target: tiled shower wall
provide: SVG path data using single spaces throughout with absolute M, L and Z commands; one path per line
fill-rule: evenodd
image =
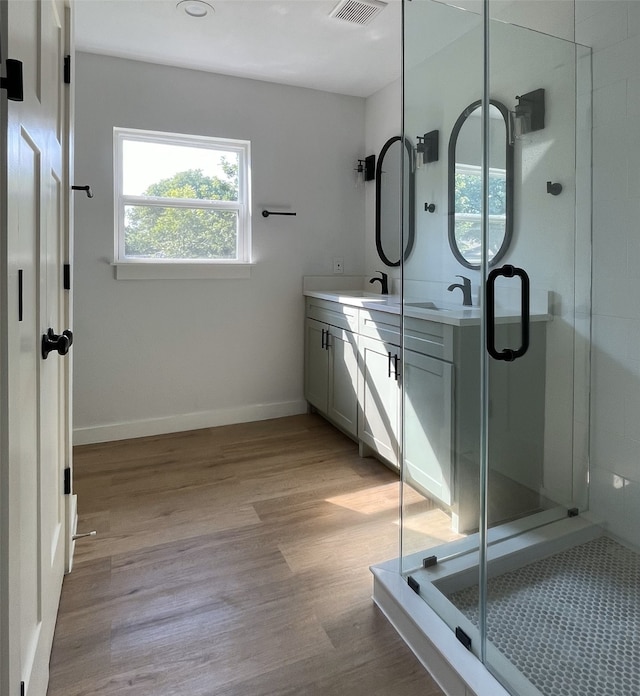
M 595 517 L 603 521 L 611 532 L 635 544 L 639 544 L 640 515 L 640 2 L 636 0 L 576 0 L 576 41 L 593 48 L 593 284 L 590 509 Z

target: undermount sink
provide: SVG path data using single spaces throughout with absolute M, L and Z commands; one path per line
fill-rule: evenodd
M 453 312 L 463 309 L 472 309 L 465 307 L 456 308 L 454 307 L 445 307 L 430 301 L 408 301 L 403 303 L 401 295 L 384 295 L 355 290 L 356 291 L 346 291 L 339 293 L 343 297 L 348 297 L 353 301 L 363 305 L 371 303 L 392 305 L 398 307 L 402 305 L 407 308 L 412 309 L 421 309 L 440 312 Z
M 347 297 L 355 301 L 359 301 L 363 303 L 400 304 L 400 297 L 393 295 L 384 295 L 371 293 L 364 291 L 346 291 L 338 293 L 341 297 Z
M 350 297 L 366 299 L 367 301 L 386 300 L 386 296 L 383 296 L 379 294 L 370 293 L 365 291 L 353 290 L 348 290 L 344 291 L 339 291 L 335 293 L 341 295 L 348 297 Z
M 438 306 L 434 303 L 429 301 L 425 301 L 423 302 L 409 302 L 405 303 L 405 306 L 414 308 L 427 309 L 437 311 L 452 311 L 451 308 L 446 308 Z

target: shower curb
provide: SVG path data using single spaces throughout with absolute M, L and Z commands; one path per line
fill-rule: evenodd
M 417 596 L 398 572 L 399 559 L 369 567 L 374 577 L 373 600 L 421 663 L 429 672 L 447 696 L 510 696 L 508 692 L 475 656 L 463 647 L 451 630 L 423 600 Z

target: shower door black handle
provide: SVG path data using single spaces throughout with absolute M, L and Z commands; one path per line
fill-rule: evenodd
M 487 350 L 491 356 L 496 360 L 511 362 L 521 357 L 527 352 L 529 345 L 530 301 L 530 284 L 528 275 L 523 269 L 507 264 L 502 267 L 491 271 L 488 276 L 486 284 Z M 516 349 L 508 348 L 498 351 L 495 345 L 495 279 L 500 276 L 511 278 L 517 275 L 521 281 L 521 346 Z

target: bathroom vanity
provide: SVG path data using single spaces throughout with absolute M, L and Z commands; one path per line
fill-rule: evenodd
M 480 443 L 479 403 L 480 395 L 480 308 L 437 305 L 431 302 L 407 302 L 404 308 L 404 343 L 402 347 L 402 308 L 399 298 L 358 292 L 307 291 L 306 296 L 305 337 L 305 397 L 311 406 L 359 443 L 362 456 L 373 454 L 392 467 L 399 468 L 401 455 L 405 464 L 404 481 L 451 513 L 453 530 L 467 532 L 477 529 Z M 545 337 L 548 314 L 532 314 L 530 328 L 532 339 L 526 357 L 507 366 L 490 360 L 490 414 L 491 445 L 490 470 L 501 496 L 490 504 L 491 524 L 510 517 L 510 499 L 530 495 L 535 508 L 542 483 L 545 393 Z M 496 321 L 496 340 L 507 346 L 520 330 L 519 317 L 504 313 Z M 401 425 L 404 420 L 404 443 Z

